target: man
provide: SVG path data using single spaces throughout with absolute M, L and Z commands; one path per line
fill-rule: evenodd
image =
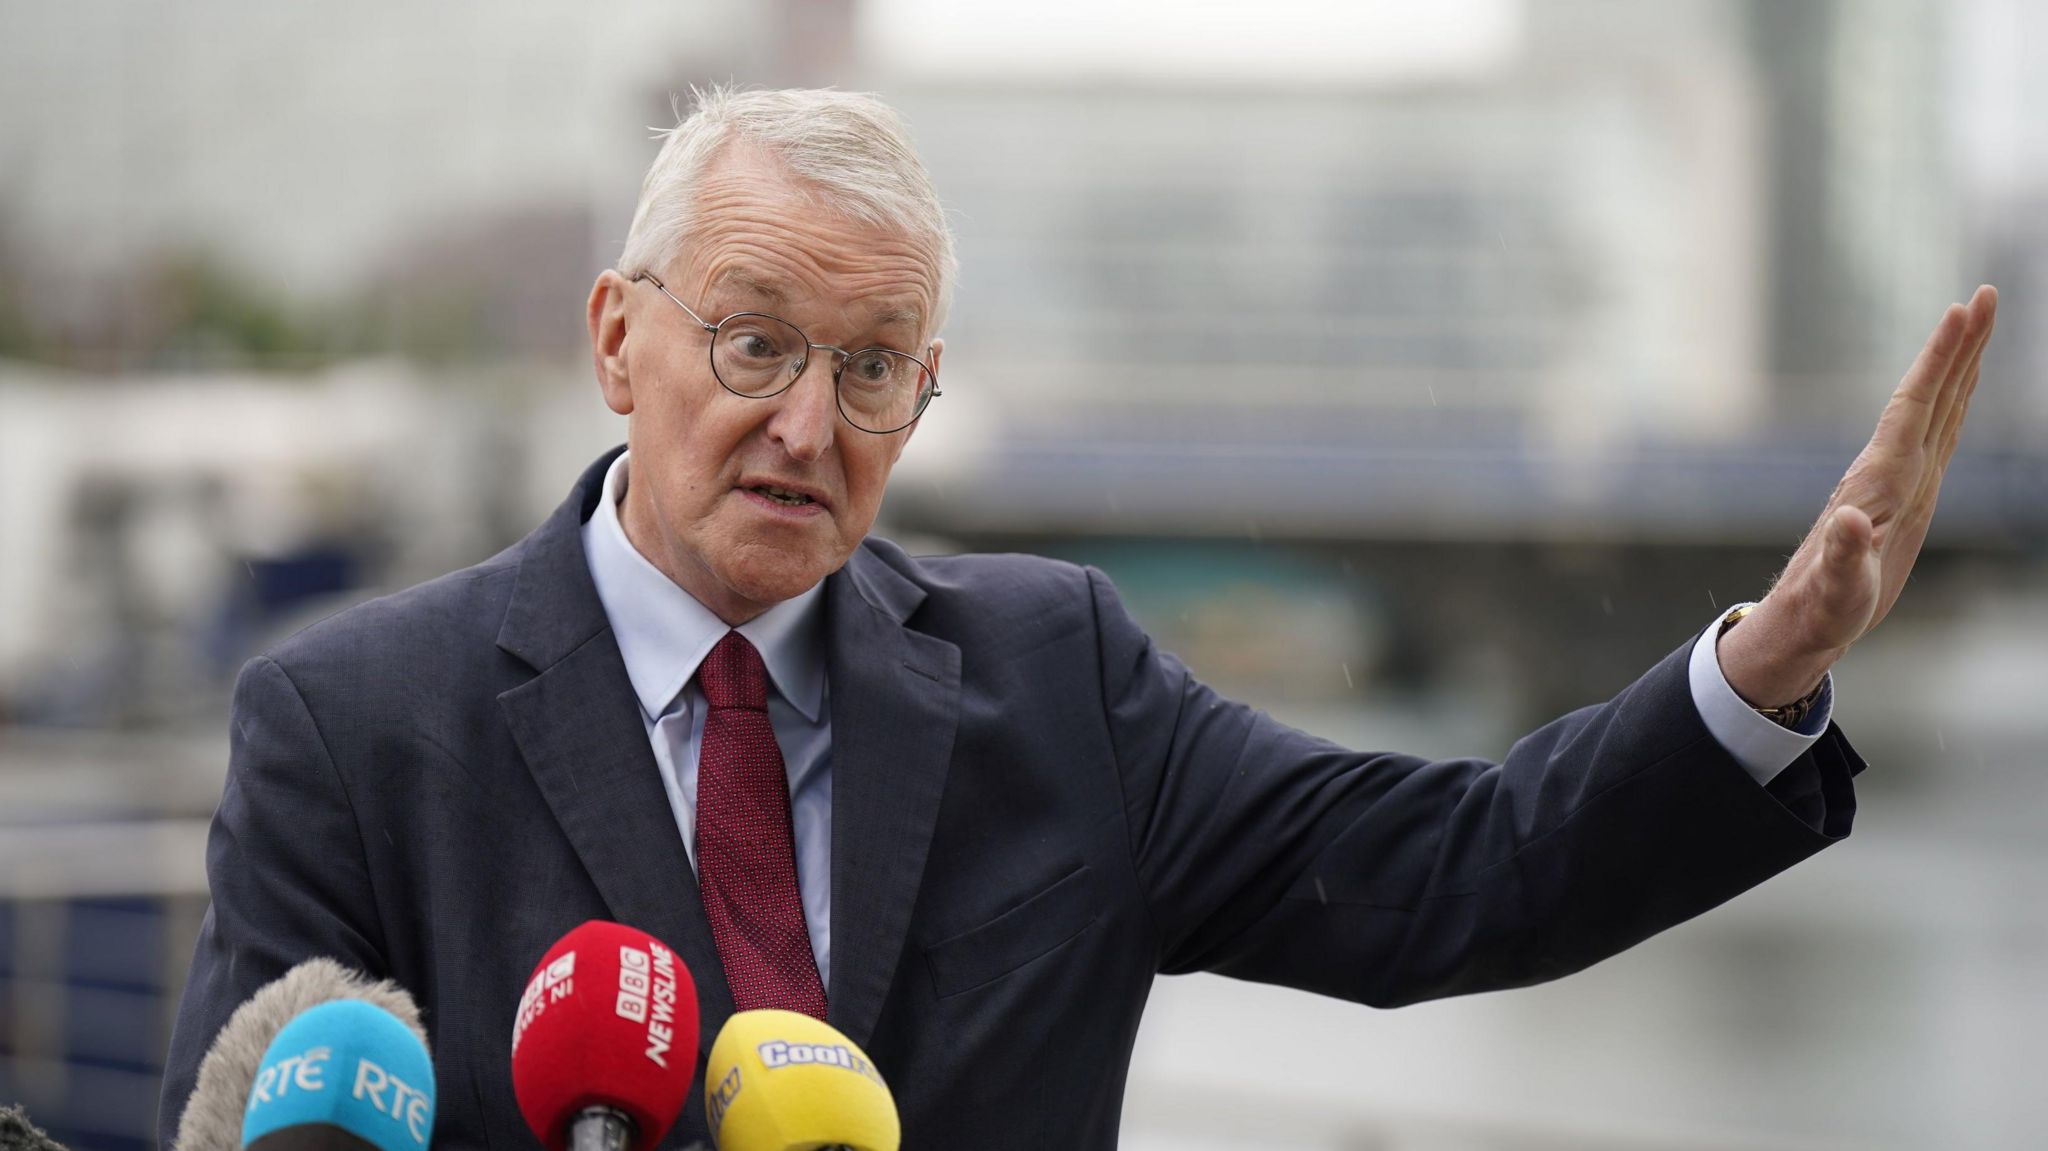
M 213 895 L 168 1065 L 162 1131 L 172 1133 L 201 1052 L 234 1006 L 297 960 L 320 954 L 400 982 L 419 997 L 436 1048 L 440 1145 L 526 1147 L 507 1069 L 510 1027 L 523 979 L 550 941 L 586 918 L 616 918 L 665 938 L 696 975 L 706 1045 L 734 1009 L 775 1005 L 822 1015 L 867 1049 L 897 1094 L 908 1148 L 1114 1146 L 1127 1061 L 1154 975 L 1206 969 L 1381 1005 L 1536 982 L 1574 971 L 1724 900 L 1848 833 L 1859 760 L 1829 716 L 1828 668 L 1893 605 L 1917 554 L 1978 373 L 1996 302 L 1990 288 L 1945 314 L 1855 462 L 1771 592 L 1747 614 L 1718 619 L 1606 704 L 1572 713 L 1518 741 L 1503 764 L 1346 751 L 1214 695 L 1135 627 L 1099 572 L 1026 557 L 913 558 L 868 534 L 892 469 L 936 390 L 953 256 L 938 202 L 890 111 L 870 98 L 833 92 L 717 92 L 671 135 L 648 175 L 620 266 L 599 276 L 587 308 L 595 371 L 607 405 L 627 418 L 627 452 L 599 459 L 537 532 L 487 563 L 327 619 L 247 665 L 235 693 L 231 770 L 208 853 Z M 670 1144 L 706 1137 L 700 1096 L 694 1097 Z

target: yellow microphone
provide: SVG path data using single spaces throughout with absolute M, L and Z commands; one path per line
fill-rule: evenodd
M 833 1027 L 804 1014 L 779 1010 L 751 1010 L 734 1014 L 720 1032 L 710 1051 L 706 1073 L 706 1101 L 709 1126 L 719 1151 L 813 1151 L 820 1148 L 845 1148 L 851 1151 L 898 1151 L 902 1133 L 891 1091 L 864 1052 Z

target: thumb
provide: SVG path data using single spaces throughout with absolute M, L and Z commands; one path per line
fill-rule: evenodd
M 1867 555 L 1874 533 L 1874 528 L 1868 514 L 1853 505 L 1842 505 L 1832 512 L 1824 534 L 1824 557 L 1828 568 L 1837 571 L 1859 567 Z

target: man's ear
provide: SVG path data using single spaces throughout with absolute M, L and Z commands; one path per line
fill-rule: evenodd
M 633 411 L 631 381 L 626 356 L 628 332 L 628 300 L 629 282 L 615 270 L 606 269 L 596 280 L 587 305 L 587 319 L 595 374 L 607 406 L 617 414 L 628 415 Z

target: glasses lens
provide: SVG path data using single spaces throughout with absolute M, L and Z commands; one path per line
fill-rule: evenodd
M 743 313 L 729 318 L 720 325 L 713 346 L 713 367 L 721 383 L 728 388 L 743 395 L 768 395 L 780 390 L 791 383 L 807 349 L 801 333 L 786 322 L 763 315 Z
M 847 419 L 857 427 L 872 432 L 894 432 L 913 421 L 929 398 L 934 382 L 931 374 L 919 360 L 884 349 L 869 348 L 851 354 L 840 373 L 838 389 L 840 405 Z

